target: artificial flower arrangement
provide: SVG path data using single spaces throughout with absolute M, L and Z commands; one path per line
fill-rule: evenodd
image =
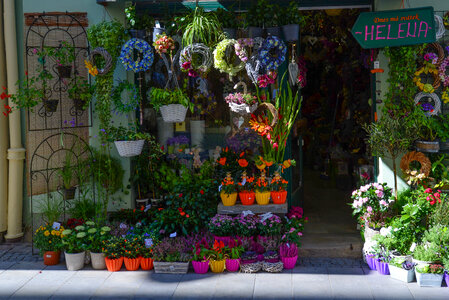
M 241 179 L 243 180 L 240 182 L 238 182 L 239 190 L 239 197 L 243 205 L 250 205 L 254 204 L 255 199 L 254 186 L 254 177 L 248 177 L 246 171 L 243 171 Z
M 237 198 L 238 185 L 236 184 L 235 183 L 232 177 L 230 172 L 227 172 L 226 176 L 221 183 L 220 188 L 219 186 L 220 196 L 224 206 L 231 206 L 235 205 Z
M 156 40 L 153 44 L 153 46 L 158 54 L 162 56 L 163 54 L 168 53 L 171 58 L 172 54 L 175 49 L 175 45 L 174 40 L 170 37 L 164 34 L 160 35 L 157 35 L 157 39 Z
M 351 199 L 354 201 L 350 204 L 353 209 L 353 215 L 357 216 L 360 223 L 363 226 L 367 225 L 373 228 L 379 228 L 383 226 L 386 218 L 389 214 L 393 200 L 391 200 L 392 192 L 391 188 L 388 187 L 386 183 L 381 184 L 377 183 L 372 183 L 363 186 L 353 192 Z
M 260 177 L 256 180 L 255 184 L 256 196 L 256 200 L 257 204 L 262 205 L 267 205 L 269 202 L 270 198 L 270 194 L 271 188 L 265 174 L 265 170 L 262 170 Z
M 286 202 L 287 192 L 288 181 L 282 178 L 278 171 L 276 171 L 270 183 L 271 191 L 271 198 L 274 204 L 283 204 Z

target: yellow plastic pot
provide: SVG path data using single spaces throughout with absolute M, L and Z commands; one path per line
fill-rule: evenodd
M 214 260 L 210 260 L 209 262 L 210 266 L 212 272 L 217 273 L 222 273 L 224 271 L 225 267 L 225 261 L 227 260 L 217 260 L 219 261 Z
M 256 196 L 255 194 L 257 204 L 261 205 L 265 205 L 269 204 L 270 198 L 270 191 L 262 192 L 256 191 Z
M 237 192 L 231 194 L 227 194 L 223 192 L 221 192 L 220 195 L 222 202 L 224 206 L 231 206 L 235 205 L 237 198 L 238 195 Z

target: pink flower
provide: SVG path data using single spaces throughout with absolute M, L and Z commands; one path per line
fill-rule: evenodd
M 298 232 L 298 236 L 302 236 L 303 234 L 300 232 Z
M 273 149 L 278 148 L 278 143 L 274 142 L 276 143 L 273 143 Z
M 431 188 L 427 188 L 425 191 L 425 193 L 432 193 L 432 189 Z
M 367 209 L 367 210 L 370 214 L 373 210 L 371 206 L 368 206 Z
M 384 194 L 383 191 L 379 190 L 376 190 L 375 192 L 378 197 L 381 198 L 385 195 Z
M 381 205 L 386 206 L 388 205 L 386 201 L 385 200 L 381 200 L 380 203 Z
M 196 78 L 194 77 L 198 77 L 198 73 L 192 69 L 189 69 L 188 74 L 188 76 Z
M 191 62 L 185 62 L 182 64 L 182 68 L 186 70 L 189 70 L 191 67 Z
M 289 232 L 290 233 L 294 232 L 295 230 L 296 229 L 292 227 Z

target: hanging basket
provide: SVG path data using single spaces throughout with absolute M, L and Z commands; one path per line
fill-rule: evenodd
M 131 157 L 140 155 L 142 151 L 144 144 L 145 140 L 137 140 L 133 141 L 115 141 L 114 143 L 120 156 L 123 157 Z
M 258 107 L 258 103 L 257 102 L 250 106 L 250 105 L 244 103 L 242 104 L 235 103 L 231 101 L 227 103 L 229 104 L 230 110 L 238 114 L 243 115 L 250 114 L 254 112 L 257 108 Z M 247 95 L 248 94 L 247 89 L 247 85 L 242 81 L 241 81 L 234 85 L 234 89 L 236 89 L 240 86 L 243 86 L 243 95 Z
M 184 122 L 186 115 L 187 111 L 187 107 L 184 106 L 180 104 L 171 104 L 167 105 L 164 105 L 160 107 L 160 111 L 164 122 L 171 123 Z
M 271 113 L 273 118 L 271 124 L 269 125 L 273 128 L 276 124 L 278 120 L 278 112 L 274 105 L 270 103 L 261 103 L 253 113 L 256 117 L 257 116 L 265 110 L 267 110 Z

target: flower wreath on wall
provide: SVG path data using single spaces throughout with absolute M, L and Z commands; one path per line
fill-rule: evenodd
M 194 43 L 196 44 L 189 45 L 182 49 L 179 60 L 179 63 L 183 72 L 187 72 L 190 77 L 197 77 L 201 74 L 206 74 L 209 70 L 212 65 L 213 61 L 211 52 L 209 47 L 201 43 Z
M 150 45 L 145 41 L 141 39 L 136 38 L 132 38 L 125 43 L 121 49 L 121 53 L 119 57 L 126 70 L 136 72 L 144 72 L 149 70 L 154 60 L 154 56 L 153 51 Z M 134 53 L 134 49 L 141 53 L 141 57 L 136 60 L 133 59 Z
M 118 85 L 113 89 L 112 94 L 112 99 L 115 109 L 116 114 L 127 113 L 134 111 L 138 106 L 140 102 L 140 95 L 134 84 L 127 81 L 120 81 Z M 129 93 L 129 100 L 126 102 L 122 102 L 122 93 L 125 91 Z
M 238 43 L 235 39 L 223 39 L 217 46 L 213 53 L 214 55 L 214 67 L 220 71 L 220 72 L 229 74 L 230 79 L 232 82 L 232 77 L 242 70 L 245 66 L 245 62 L 242 60 L 236 65 L 231 61 L 235 60 L 233 54 L 238 54 L 233 51 L 229 51 L 229 48 L 234 49 Z M 247 51 L 243 48 L 239 50 L 239 56 L 247 56 L 246 52 Z

